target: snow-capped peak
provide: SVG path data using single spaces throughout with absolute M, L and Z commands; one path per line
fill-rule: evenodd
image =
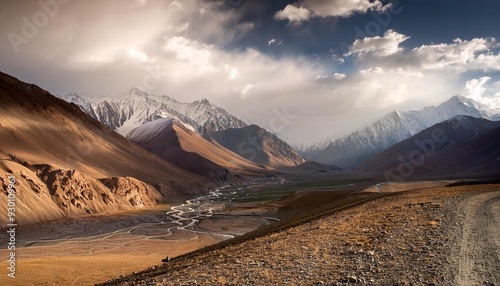
M 160 134 L 163 130 L 171 128 L 176 120 L 169 118 L 162 118 L 149 122 L 145 123 L 132 130 L 126 137 L 133 138 L 150 138 Z
M 435 124 L 445 121 L 458 115 L 464 115 L 479 118 L 485 118 L 491 120 L 500 120 L 500 110 L 496 110 L 488 107 L 469 98 L 457 95 L 452 97 L 448 100 L 438 106 L 434 106 L 426 107 L 418 111 L 393 111 L 371 125 L 358 131 L 354 132 L 347 136 L 334 141 L 325 148 L 306 158 L 327 164 L 331 164 L 346 168 L 353 167 L 360 163 L 374 154 L 382 151 L 402 141 Z M 465 119 L 457 118 L 458 124 L 468 124 Z
M 127 96 L 143 97 L 147 97 L 151 95 L 145 91 L 142 90 L 138 87 L 133 86 L 130 90 L 127 91 L 122 95 Z
M 80 97 L 71 96 L 67 96 L 63 99 L 76 104 L 89 115 L 114 129 L 124 136 L 133 129 L 147 122 L 153 121 L 160 118 L 169 118 L 176 119 L 189 129 L 193 129 L 200 133 L 207 131 L 218 131 L 230 128 L 240 128 L 246 126 L 243 121 L 230 114 L 223 109 L 210 103 L 208 99 L 204 99 L 190 103 L 181 103 L 171 98 L 166 95 L 158 96 L 148 93 L 136 87 L 134 87 L 120 96 L 96 98 L 86 100 Z
M 75 93 L 71 93 L 63 96 L 59 96 L 58 94 L 58 97 L 68 102 L 69 102 L 73 103 L 77 105 L 81 105 L 85 103 L 85 99 L 83 98 L 79 95 Z

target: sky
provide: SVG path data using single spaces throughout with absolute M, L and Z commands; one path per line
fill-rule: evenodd
M 0 0 L 0 70 L 24 81 L 36 84 L 54 94 L 77 93 L 85 97 L 104 96 L 118 96 L 135 86 L 155 95 L 167 95 L 184 103 L 205 98 L 247 122 L 260 125 L 296 146 L 311 144 L 324 139 L 344 135 L 368 125 L 392 110 L 410 110 L 438 104 L 457 94 L 469 97 L 494 107 L 500 107 L 500 1 L 496 0 L 299 0 L 295 1 L 243 0 L 90 0 L 42 0 L 38 1 Z

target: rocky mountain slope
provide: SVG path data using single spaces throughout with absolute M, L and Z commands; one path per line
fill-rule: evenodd
M 230 128 L 237 128 L 247 126 L 243 121 L 230 114 L 225 110 L 212 104 L 206 99 L 189 103 L 181 103 L 165 95 L 159 96 L 150 94 L 137 88 L 133 88 L 120 96 L 85 99 L 76 94 L 69 94 L 62 97 L 66 101 L 74 103 L 81 107 L 85 112 L 95 119 L 108 126 L 125 136 L 132 130 L 144 123 L 153 121 L 160 118 L 172 118 L 192 127 L 200 134 L 206 131 L 215 131 L 224 130 Z
M 187 172 L 156 156 L 124 138 L 107 127 L 89 117 L 76 106 L 54 97 L 46 91 L 36 86 L 22 82 L 8 75 L 0 73 L 0 167 L 5 174 L 14 174 L 19 191 L 17 218 L 22 222 L 33 222 L 53 219 L 68 215 L 114 211 L 151 205 L 169 196 L 194 193 L 207 182 L 206 178 Z M 6 187 L 0 194 L 1 211 L 7 206 L 7 198 Z M 5 223 L 5 215 L 0 222 Z
M 347 136 L 334 141 L 322 150 L 310 150 L 306 151 L 311 155 L 307 159 L 314 160 L 322 163 L 335 165 L 345 168 L 354 168 L 374 154 L 381 152 L 399 142 L 400 142 L 433 125 L 451 118 L 457 115 L 465 115 L 478 118 L 482 117 L 493 120 L 500 120 L 500 111 L 490 109 L 490 108 L 472 100 L 461 96 L 454 96 L 447 101 L 435 107 L 431 106 L 418 111 L 393 111 L 371 125 L 361 130 L 355 132 Z
M 258 166 L 216 143 L 209 142 L 200 135 L 178 120 L 164 118 L 143 124 L 130 132 L 127 138 L 162 158 L 167 160 L 187 171 L 212 178 L 217 181 L 228 182 L 233 178 L 242 174 L 263 174 L 267 169 Z
M 218 131 L 208 132 L 208 137 L 214 140 L 223 146 L 245 158 L 258 164 L 269 166 L 277 168 L 283 167 L 296 166 L 304 163 L 305 159 L 300 156 L 292 147 L 275 135 L 256 125 L 252 125 L 240 128 L 231 128 L 226 130 Z
M 392 173 L 385 173 L 391 177 L 399 177 L 403 179 L 417 174 L 444 175 L 456 176 L 462 174 L 472 175 L 476 172 L 487 173 L 493 173 L 500 168 L 500 122 L 460 115 L 432 126 L 372 157 L 361 165 L 362 170 L 382 173 L 388 170 Z

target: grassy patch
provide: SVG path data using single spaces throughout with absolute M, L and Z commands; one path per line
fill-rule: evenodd
M 260 188 L 254 188 L 237 194 L 234 200 L 236 202 L 246 202 L 273 201 L 290 195 L 298 191 L 323 190 L 348 187 L 356 183 L 361 182 L 361 180 L 356 180 L 322 179 L 320 180 L 313 180 L 290 182 L 286 182 L 282 184 L 267 186 Z

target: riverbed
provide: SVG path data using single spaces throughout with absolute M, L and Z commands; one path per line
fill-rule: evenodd
M 94 215 L 54 221 L 37 225 L 19 226 L 17 230 L 16 252 L 18 276 L 12 285 L 88 285 L 157 264 L 161 264 L 161 260 L 167 257 L 174 257 L 254 230 L 278 220 L 275 216 L 278 212 L 278 208 L 261 200 L 255 196 L 262 185 L 276 184 L 281 182 L 272 180 L 268 182 L 236 187 L 224 186 L 210 191 L 205 195 L 189 198 L 177 204 L 159 205 L 151 209 L 120 214 Z M 5 274 L 5 262 L 0 262 L 0 276 Z M 1 248 L 0 256 L 4 257 L 8 254 L 6 248 Z

